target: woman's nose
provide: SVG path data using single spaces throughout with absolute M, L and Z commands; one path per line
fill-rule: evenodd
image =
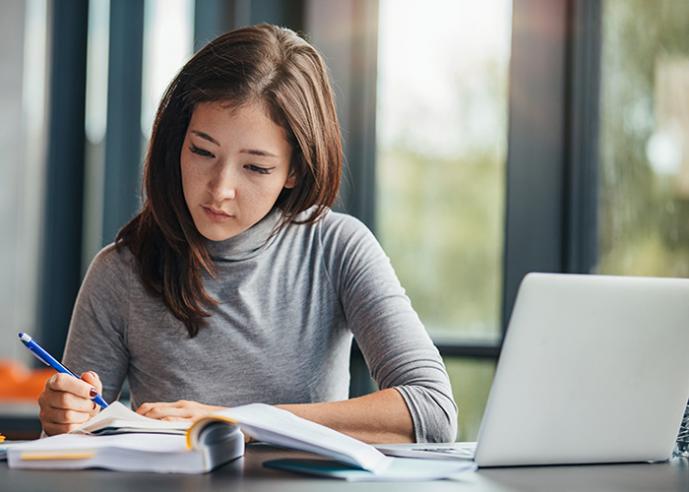
M 232 171 L 231 166 L 223 166 L 223 168 L 217 170 L 217 171 L 209 183 L 209 188 L 215 201 L 231 200 L 236 197 L 236 188 L 237 178 Z

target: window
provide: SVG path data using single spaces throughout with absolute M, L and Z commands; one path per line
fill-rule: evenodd
M 151 132 L 156 110 L 164 92 L 168 85 L 191 56 L 193 44 L 194 1 L 190 0 L 147 0 L 145 4 L 144 27 L 144 44 L 141 125 L 142 131 L 148 141 Z
M 441 0 L 429 2 L 385 0 L 380 2 L 379 23 L 377 145 L 377 233 L 418 314 L 433 337 L 454 343 L 469 340 L 497 343 L 501 337 L 502 281 L 506 145 L 507 141 L 507 82 L 511 27 L 511 1 L 480 2 Z M 494 370 L 493 361 L 446 360 L 459 403 L 462 439 L 474 439 Z
M 3 150 L 0 160 L 0 222 L 3 231 L 0 237 L 0 310 L 3 314 L 3 325 L 0 329 L 0 359 L 13 358 L 29 363 L 32 359 L 17 341 L 17 331 L 34 332 L 38 321 L 36 314 L 38 288 L 41 229 L 43 217 L 43 186 L 45 147 L 44 127 L 45 123 L 44 105 L 46 101 L 46 59 L 48 15 L 47 3 L 43 0 L 31 0 L 26 2 L 10 2 L 3 6 L 0 23 L 2 27 L 3 49 L 0 53 L 0 63 L 7 68 L 0 79 L 0 90 L 3 95 L 0 104 L 0 146 Z
M 103 218 L 105 159 L 105 141 L 107 126 L 107 109 L 110 2 L 110 0 L 89 0 L 88 17 L 87 62 L 86 75 L 85 127 L 84 210 L 84 219 L 82 245 L 82 276 L 92 259 L 102 246 L 103 242 L 102 232 Z
M 597 270 L 602 273 L 636 275 L 689 276 L 689 35 L 689 4 L 670 0 L 647 2 L 640 0 L 607 0 L 603 5 L 601 84 L 601 133 L 599 154 L 599 253 Z

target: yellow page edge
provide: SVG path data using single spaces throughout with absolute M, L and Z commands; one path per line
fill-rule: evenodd
M 229 423 L 230 424 L 239 425 L 239 422 L 236 420 L 225 416 L 219 415 L 210 415 L 200 419 L 196 421 L 187 429 L 185 437 L 186 437 L 186 445 L 188 449 L 193 449 L 192 436 L 196 431 L 201 429 L 204 425 L 210 422 L 217 422 L 217 421 Z
M 24 452 L 20 453 L 20 459 L 23 461 L 44 461 L 67 460 L 80 460 L 94 458 L 96 455 L 95 451 L 91 451 L 83 450 L 85 451 L 63 452 L 51 452 L 47 451 L 37 452 Z

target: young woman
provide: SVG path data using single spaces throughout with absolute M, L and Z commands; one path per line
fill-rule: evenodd
M 159 420 L 192 419 L 217 408 L 256 402 L 269 403 L 368 442 L 454 441 L 457 413 L 445 367 L 399 283 L 389 261 L 372 234 L 355 218 L 329 210 L 337 195 L 342 163 L 340 132 L 325 64 L 315 49 L 289 29 L 260 24 L 221 35 L 196 54 L 169 85 L 158 110 L 145 163 L 143 210 L 119 232 L 115 243 L 103 249 L 92 262 L 76 301 L 64 357 L 65 364 L 82 375 L 81 380 L 57 374 L 48 382 L 40 400 L 42 429 L 49 435 L 68 431 L 99 412 L 89 396 L 101 391 L 107 402 L 117 400 L 125 377 L 129 383 L 132 407 L 139 413 Z M 350 347 L 354 335 L 380 391 L 355 399 L 348 399 Z

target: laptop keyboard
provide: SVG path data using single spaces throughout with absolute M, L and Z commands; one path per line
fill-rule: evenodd
M 377 448 L 385 454 L 392 456 L 415 458 L 440 459 L 473 459 L 476 447 L 476 442 L 463 442 L 461 443 L 443 443 L 439 444 L 425 443 L 386 445 L 377 446 Z

